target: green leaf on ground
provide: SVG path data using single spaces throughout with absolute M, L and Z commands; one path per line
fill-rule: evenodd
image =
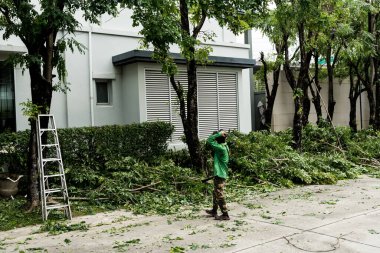
M 368 230 L 370 234 L 380 234 L 380 233 L 373 229 L 369 229 L 371 230 Z

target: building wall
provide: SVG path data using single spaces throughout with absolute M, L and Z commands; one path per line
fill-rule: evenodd
M 122 105 L 123 110 L 122 113 L 123 123 L 127 124 L 136 123 L 141 121 L 140 112 L 144 109 L 139 106 L 141 101 L 140 97 L 141 95 L 139 79 L 139 64 L 135 63 L 122 67 L 122 77 L 121 82 L 122 88 L 121 99 L 123 104 Z
M 238 105 L 238 121 L 239 131 L 246 133 L 251 132 L 251 121 L 250 100 L 250 96 L 246 95 L 250 93 L 250 89 L 248 71 L 243 71 L 237 68 L 215 67 L 205 66 L 207 67 L 198 67 L 198 72 L 219 72 L 236 73 L 237 75 Z M 141 96 L 140 103 L 140 116 L 142 121 L 147 121 L 147 115 L 145 95 L 145 79 L 144 75 L 145 69 L 154 69 L 161 70 L 160 66 L 156 64 L 144 63 L 139 63 L 139 86 Z M 185 71 L 185 67 L 181 67 L 178 69 Z M 125 67 L 124 68 L 128 67 L 129 65 Z
M 82 26 L 75 34 L 75 39 L 87 48 L 83 53 L 67 51 L 65 55 L 67 71 L 67 79 L 70 90 L 66 93 L 54 92 L 50 111 L 55 115 L 57 127 L 69 127 L 96 126 L 108 124 L 122 124 L 142 121 L 146 116 L 143 93 L 143 69 L 145 65 L 140 66 L 141 62 L 135 66 L 115 67 L 112 63 L 112 56 L 139 48 L 141 37 L 138 33 L 140 27 L 132 27 L 130 16 L 132 11 L 124 9 L 118 17 L 112 17 L 108 15 L 103 15 L 101 25 L 91 25 L 82 18 L 80 11 L 76 15 Z M 219 27 L 214 20 L 207 20 L 204 29 L 214 31 L 216 35 L 214 41 L 206 42 L 214 48 L 211 55 L 216 56 L 248 58 L 249 45 L 243 44 L 242 36 L 235 36 L 225 28 Z M 17 130 L 29 129 L 27 117 L 22 114 L 20 103 L 30 99 L 30 81 L 28 71 L 23 72 L 21 68 L 15 68 L 16 108 L 16 114 Z M 112 106 L 96 105 L 95 79 L 105 79 L 112 80 Z M 19 52 L 26 52 L 26 48 L 18 38 L 12 36 L 8 41 L 0 40 L 0 60 L 6 59 L 10 53 Z M 239 108 L 243 111 L 249 109 L 249 92 L 244 95 L 245 90 L 249 89 L 249 83 L 243 86 L 243 80 L 249 80 L 249 73 L 239 71 Z M 250 131 L 250 127 L 246 123 L 250 119 L 239 116 L 241 129 L 246 132 Z M 172 52 L 179 52 L 178 47 L 172 46 Z M 62 32 L 59 36 L 69 36 Z M 138 76 L 129 76 L 137 72 Z M 161 68 L 156 63 L 155 68 Z
M 280 84 L 278 90 L 272 117 L 272 130 L 277 131 L 281 131 L 293 126 L 294 107 L 292 91 L 286 79 L 284 72 L 282 72 L 280 78 Z M 336 80 L 334 87 L 334 96 L 336 101 L 335 110 L 333 118 L 333 122 L 335 126 L 349 126 L 349 116 L 350 106 L 348 97 L 349 95 L 349 80 L 346 79 L 342 81 Z M 327 117 L 328 96 L 327 95 L 328 87 L 327 80 L 322 80 L 321 82 L 322 110 L 323 118 Z M 363 128 L 368 128 L 368 119 L 369 111 L 368 100 L 365 92 L 362 95 L 362 117 Z M 310 123 L 315 123 L 317 119 L 314 104 L 311 104 L 311 109 L 309 119 Z M 357 119 L 358 129 L 360 129 L 361 122 L 360 121 L 360 101 L 358 98 L 356 112 L 357 110 Z

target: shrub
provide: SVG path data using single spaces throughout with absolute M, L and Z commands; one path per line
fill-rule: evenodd
M 291 148 L 291 133 L 289 130 L 273 134 L 266 132 L 252 132 L 247 135 L 239 133 L 235 133 L 230 136 L 228 141 L 231 152 L 230 166 L 233 172 L 246 181 L 251 182 L 267 182 L 282 186 L 291 186 L 295 184 L 331 184 L 340 179 L 350 178 L 354 178 L 363 171 L 363 167 L 357 162 L 357 155 L 359 151 L 366 157 L 370 157 L 378 155 L 370 149 L 380 145 L 380 141 L 373 138 L 373 143 L 369 144 L 362 143 L 365 139 L 366 134 L 360 134 L 362 140 L 352 134 L 349 128 L 342 127 L 335 129 L 327 128 L 320 128 L 309 125 L 303 129 L 303 152 L 299 153 Z M 356 148 L 351 149 L 355 144 Z
M 0 168 L 5 171 L 6 170 L 13 173 L 20 174 L 26 174 L 27 164 L 27 156 L 29 139 L 29 135 L 30 131 L 24 131 L 20 132 L 7 132 L 0 134 Z
M 58 133 L 63 160 L 67 173 L 67 180 L 75 185 L 80 184 L 84 186 L 92 186 L 97 185 L 101 179 L 101 172 L 105 170 L 107 161 L 116 159 L 127 156 L 148 162 L 153 161 L 164 154 L 167 149 L 167 141 L 170 137 L 174 129 L 171 125 L 163 122 L 146 122 L 140 124 L 104 126 L 98 127 L 90 127 L 58 129 Z M 29 134 L 30 131 L 22 131 L 20 132 L 9 132 L 0 134 L 0 167 L 9 162 L 9 168 L 10 172 L 19 172 L 26 175 Z

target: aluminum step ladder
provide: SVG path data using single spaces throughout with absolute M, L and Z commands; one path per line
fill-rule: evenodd
M 43 221 L 46 221 L 50 212 L 53 210 L 63 210 L 66 217 L 71 220 L 72 218 L 68 192 L 65 178 L 65 174 L 63 165 L 55 120 L 53 114 L 39 114 L 36 121 L 37 127 L 38 164 L 40 183 L 40 197 Z M 59 202 L 53 200 L 54 197 L 63 200 Z

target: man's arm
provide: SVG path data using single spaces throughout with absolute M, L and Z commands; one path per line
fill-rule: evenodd
M 216 141 L 216 137 L 217 138 L 221 136 L 225 137 L 226 135 L 225 131 L 221 131 L 213 135 L 209 136 L 209 137 L 207 141 L 211 146 L 214 150 L 224 150 L 223 146 Z

